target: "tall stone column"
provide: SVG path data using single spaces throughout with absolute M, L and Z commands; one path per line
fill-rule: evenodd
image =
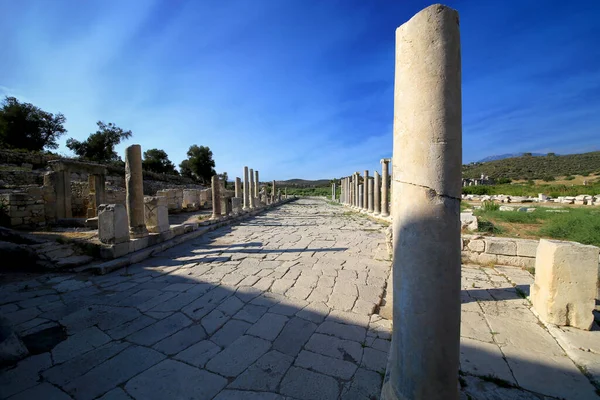
M 254 195 L 255 198 L 259 198 L 260 185 L 259 182 L 259 172 L 257 169 L 255 172 L 254 170 L 255 176 Z
M 249 173 L 250 177 L 249 184 L 249 205 L 251 209 L 254 209 L 256 205 L 255 206 L 254 185 L 255 187 L 254 178 L 254 170 L 250 168 Z
M 367 210 L 369 213 L 373 213 L 374 207 L 373 209 L 374 195 L 374 180 L 371 178 L 369 178 L 368 183 L 368 193 Z
M 235 180 L 235 196 L 236 198 L 240 198 L 242 197 L 242 193 L 241 180 L 239 177 L 236 177 Z
M 376 170 L 374 173 L 374 196 L 373 203 L 374 207 L 373 211 L 375 215 L 376 215 L 380 214 L 381 210 L 381 193 L 380 176 L 379 174 Z
M 382 399 L 404 399 L 455 400 L 459 398 L 457 381 L 459 364 L 460 298 L 460 213 L 462 146 L 461 95 L 461 62 L 458 12 L 438 4 L 426 8 L 396 30 L 396 47 L 394 105 L 393 204 L 393 330 L 388 369 L 382 392 Z M 433 314 L 431 310 L 444 310 Z
M 247 210 L 250 208 L 249 197 L 250 186 L 249 185 L 249 173 L 248 168 L 246 165 L 244 168 L 244 173 L 243 200 L 243 210 Z
M 364 174 L 363 191 L 363 208 L 364 210 L 368 210 L 368 206 L 369 188 L 368 182 L 369 180 L 369 171 L 365 169 Z
M 360 208 L 360 200 L 361 196 L 359 190 L 360 178 L 360 174 L 361 173 L 357 172 L 355 174 L 355 207 Z
M 364 199 L 364 184 L 359 184 L 359 206 L 358 204 L 359 209 L 362 209 L 364 205 L 363 203 Z
M 332 191 L 331 200 L 334 201 L 336 200 L 336 184 L 334 183 L 332 183 Z
M 382 173 L 381 196 L 381 215 L 385 217 L 389 216 L 388 187 L 389 189 L 389 165 L 390 159 L 385 159 L 385 158 L 380 161 L 382 165 Z
M 219 176 L 215 175 L 211 177 L 212 199 L 212 203 L 213 211 L 212 218 L 215 219 L 220 217 L 222 213 L 221 195 L 220 191 L 220 187 Z
M 272 182 L 271 200 L 271 203 L 274 203 L 276 199 L 276 183 L 274 179 Z
M 126 202 L 130 236 L 133 238 L 140 238 L 148 235 L 144 219 L 145 210 L 144 205 L 142 159 L 141 146 L 136 144 L 126 148 L 125 153 L 125 167 L 126 189 Z

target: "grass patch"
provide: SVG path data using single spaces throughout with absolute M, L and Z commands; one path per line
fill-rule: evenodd
M 527 297 L 526 293 L 521 289 L 519 287 L 515 287 L 515 289 L 517 293 L 521 298 L 526 299 Z

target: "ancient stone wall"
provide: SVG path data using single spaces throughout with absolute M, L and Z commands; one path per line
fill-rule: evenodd
M 539 242 L 536 240 L 518 239 L 510 238 L 486 237 L 475 235 L 462 235 L 462 252 L 463 262 L 472 262 L 484 265 L 489 264 L 496 264 L 516 266 L 524 268 L 534 268 L 537 248 Z
M 43 185 L 43 171 L 34 171 L 26 169 L 22 169 L 21 167 L 15 167 L 11 170 L 10 167 L 0 169 L 0 188 L 9 188 L 17 186 L 34 185 Z
M 0 202 L 8 214 L 7 222 L 11 228 L 16 228 L 29 229 L 39 227 L 45 225 L 45 211 L 42 188 L 35 186 L 23 188 L 18 192 L 6 192 L 0 194 Z
M 71 194 L 72 216 L 75 218 L 82 218 L 86 217 L 88 205 L 89 205 L 89 185 L 87 181 L 79 181 L 71 180 Z

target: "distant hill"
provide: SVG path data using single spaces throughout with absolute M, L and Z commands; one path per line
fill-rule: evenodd
M 501 178 L 506 178 L 514 180 L 546 179 L 572 175 L 586 175 L 592 173 L 600 172 L 600 151 L 587 153 L 566 155 L 559 156 L 555 155 L 534 156 L 526 155 L 484 162 L 480 162 L 464 165 L 462 170 L 464 178 L 476 178 L 483 174 L 496 179 Z
M 521 157 L 526 153 L 507 153 L 505 154 L 490 156 L 489 156 L 478 161 L 480 163 L 498 160 L 509 158 Z M 543 156 L 547 154 L 539 153 L 531 153 L 532 156 Z
M 276 185 L 277 184 L 284 186 L 304 188 L 315 187 L 330 187 L 330 179 L 313 180 L 295 179 L 291 179 L 283 181 L 276 181 Z

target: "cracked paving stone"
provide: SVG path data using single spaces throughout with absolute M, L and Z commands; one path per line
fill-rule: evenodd
M 150 346 L 163 339 L 173 334 L 183 328 L 193 323 L 192 321 L 184 315 L 180 313 L 176 313 L 171 316 L 157 322 L 127 337 L 127 340 L 142 345 Z
M 224 376 L 231 377 L 235 377 L 241 373 L 265 353 L 266 353 L 271 346 L 271 342 L 255 337 L 244 335 L 238 339 L 210 360 L 206 365 L 206 369 Z
M 295 358 L 276 351 L 270 351 L 260 358 L 232 382 L 228 387 L 247 390 L 264 391 L 275 391 L 284 375 L 293 362 Z
M 283 395 L 288 395 L 294 398 L 310 400 L 325 400 L 336 399 L 339 394 L 339 386 L 337 381 L 332 377 L 303 369 L 295 367 L 290 367 L 281 384 L 280 391 Z
M 309 339 L 317 327 L 317 325 L 311 322 L 298 317 L 294 317 L 286 324 L 282 331 L 273 344 L 273 349 L 274 349 L 291 356 L 296 356 L 304 345 Z

